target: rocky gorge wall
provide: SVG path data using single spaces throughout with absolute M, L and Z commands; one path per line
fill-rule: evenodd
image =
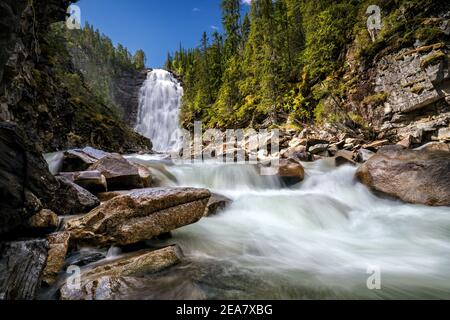
M 122 119 L 111 113 L 108 107 L 91 93 L 79 71 L 75 68 L 61 38 L 49 38 L 48 33 L 50 25 L 55 22 L 65 20 L 67 8 L 71 1 L 35 1 L 3 1 L 1 18 L 2 32 L 0 38 L 2 49 L 0 60 L 0 89 L 0 121 L 15 121 L 23 128 L 27 137 L 42 151 L 51 151 L 90 145 L 106 150 L 124 153 L 151 149 L 151 144 L 149 140 L 135 133 Z

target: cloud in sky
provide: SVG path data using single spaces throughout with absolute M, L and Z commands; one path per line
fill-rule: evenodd
M 200 9 L 195 7 L 195 8 L 192 9 L 193 12 L 200 12 L 201 10 Z
M 211 25 L 211 29 L 218 30 L 219 30 L 219 27 L 215 26 L 216 25 Z
M 250 5 L 250 4 L 252 0 L 241 0 L 242 2 L 242 3 Z

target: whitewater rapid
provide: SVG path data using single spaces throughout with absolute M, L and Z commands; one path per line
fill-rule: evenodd
M 180 83 L 176 80 L 172 74 L 164 70 L 159 69 L 155 69 L 148 73 L 147 78 L 140 91 L 137 122 L 135 130 L 144 136 L 151 139 L 153 143 L 153 150 L 160 152 L 165 152 L 176 151 L 181 147 L 182 141 L 182 134 L 179 125 L 179 112 L 183 95 L 183 89 Z
M 203 298 L 305 299 L 416 298 L 450 298 L 450 216 L 448 208 L 438 208 L 405 204 L 401 202 L 379 198 L 353 179 L 356 168 L 350 167 L 336 168 L 331 160 L 304 164 L 307 175 L 305 182 L 291 188 L 284 188 L 276 177 L 262 177 L 254 166 L 210 163 L 169 166 L 168 170 L 179 181 L 166 180 L 168 186 L 204 187 L 233 199 L 233 204 L 217 216 L 203 219 L 198 223 L 173 232 L 173 238 L 168 243 L 179 243 L 191 263 L 179 268 L 178 279 L 175 272 L 167 276 L 173 281 L 171 291 L 162 290 L 164 297 L 199 298 L 186 289 L 186 281 L 193 281 L 194 287 L 200 285 Z M 382 290 L 368 290 L 367 281 L 373 270 L 380 270 Z M 155 283 L 165 283 L 169 280 L 163 276 Z

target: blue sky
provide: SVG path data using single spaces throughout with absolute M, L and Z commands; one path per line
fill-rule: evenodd
M 160 67 L 164 64 L 168 51 L 173 52 L 178 48 L 180 43 L 188 49 L 199 45 L 203 30 L 212 33 L 216 28 L 222 32 L 220 0 L 95 0 L 81 0 L 76 4 L 81 8 L 82 26 L 87 21 L 106 35 L 111 38 L 114 44 L 121 43 L 133 53 L 138 49 L 143 49 L 147 56 L 147 66 L 152 67 Z

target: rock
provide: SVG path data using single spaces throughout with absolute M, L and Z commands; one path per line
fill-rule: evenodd
M 0 235 L 12 232 L 17 228 L 21 226 L 44 207 L 48 207 L 48 204 L 52 201 L 59 186 L 58 182 L 48 170 L 48 166 L 41 153 L 37 151 L 35 147 L 27 142 L 22 131 L 13 123 L 6 123 L 0 122 L 0 129 Z
M 299 146 L 305 146 L 306 148 L 307 141 L 306 139 L 294 138 L 289 142 L 289 148 L 295 148 Z
M 322 154 L 323 153 L 327 151 L 329 146 L 328 144 L 318 144 L 309 148 L 309 152 L 314 155 Z
M 181 250 L 176 246 L 172 246 L 166 248 L 154 251 L 147 250 L 134 253 L 120 259 L 100 265 L 93 269 L 87 271 L 81 274 L 82 281 L 80 290 L 71 288 L 65 284 L 61 289 L 60 294 L 61 300 L 81 300 L 92 299 L 96 297 L 98 293 L 103 292 L 105 288 L 102 279 L 114 277 L 114 278 L 141 275 L 152 273 L 156 273 L 175 265 L 181 262 L 182 256 Z M 111 287 L 109 284 L 107 288 L 109 292 Z
M 60 188 L 57 192 L 55 196 L 55 200 L 52 204 L 52 208 L 54 211 L 58 210 L 58 215 L 74 215 L 88 212 L 100 205 L 100 201 L 93 195 L 85 189 L 72 182 L 66 178 L 62 177 L 56 177 L 56 178 L 60 184 Z
M 70 233 L 68 232 L 60 232 L 49 235 L 47 238 L 49 246 L 48 256 L 45 268 L 44 268 L 42 280 L 44 284 L 49 285 L 53 285 L 56 281 L 60 272 L 64 266 L 67 253 L 69 245 Z
M 47 240 L 28 240 L 30 241 L 8 242 L 0 242 L 0 300 L 32 300 L 36 298 L 37 291 L 40 287 L 42 273 L 46 263 L 48 244 Z
M 419 151 L 423 150 L 430 151 L 443 151 L 450 152 L 450 147 L 448 144 L 441 142 L 431 142 L 429 143 L 424 145 L 418 148 L 414 149 L 415 150 Z
M 36 230 L 36 229 L 45 231 L 48 230 L 55 230 L 59 225 L 59 219 L 57 215 L 52 211 L 51 210 L 43 209 L 28 220 L 25 227 L 28 229 L 32 229 Z
M 137 166 L 138 171 L 142 184 L 144 188 L 148 188 L 152 187 L 153 180 L 152 173 L 150 169 L 142 165 L 138 164 L 133 164 L 136 168 Z
M 210 199 L 206 207 L 204 217 L 209 217 L 215 215 L 226 208 L 228 206 L 233 202 L 232 200 L 224 196 L 216 194 L 212 194 Z
M 297 147 L 288 149 L 283 152 L 282 157 L 286 159 L 291 159 L 295 162 L 309 162 L 313 161 L 312 156 L 311 154 L 307 152 L 306 146 L 299 146 Z
M 376 154 L 375 153 L 369 150 L 363 149 L 359 149 L 357 152 L 357 156 L 356 158 L 357 162 L 361 163 L 365 163 L 367 161 L 372 157 Z
M 387 140 L 381 140 L 379 141 L 375 141 L 371 143 L 362 146 L 363 149 L 371 150 L 369 151 L 375 152 L 382 147 L 389 144 L 389 141 Z
M 143 188 L 143 184 L 139 173 L 139 169 L 134 165 L 129 162 L 120 155 L 108 155 L 89 167 L 89 170 L 95 170 L 99 171 L 106 177 L 108 188 L 111 191 L 132 189 Z
M 157 188 L 155 189 L 145 189 L 134 191 L 128 194 L 114 198 L 80 218 L 71 220 L 66 223 L 66 228 L 71 234 L 71 240 L 77 243 L 104 246 L 113 244 L 120 245 L 132 244 L 151 239 L 159 235 L 196 222 L 202 218 L 207 204 L 211 195 L 209 191 L 205 189 L 181 188 Z
M 303 181 L 305 177 L 305 172 L 303 166 L 299 163 L 289 160 L 281 159 L 279 165 L 278 175 L 284 183 L 288 186 L 294 185 L 298 183 Z
M 450 141 L 450 127 L 446 128 L 439 129 L 438 133 L 438 137 L 437 137 L 439 141 Z
M 82 149 L 76 149 L 65 151 L 62 163 L 62 171 L 66 172 L 79 171 L 85 171 L 92 165 L 104 157 L 105 157 L 111 154 L 104 151 L 89 147 Z
M 410 135 L 408 135 L 408 136 L 396 144 L 399 145 L 407 149 L 409 149 L 411 146 L 413 142 L 413 137 Z
M 338 167 L 346 165 L 351 165 L 356 166 L 356 162 L 352 159 L 354 158 L 354 153 L 350 151 L 343 150 L 339 150 L 336 154 L 335 159 L 335 163 L 337 167 Z
M 433 206 L 450 206 L 450 153 L 442 151 L 414 150 L 406 150 L 399 146 L 391 146 L 382 148 L 379 152 L 357 170 L 356 178 L 374 191 L 398 198 L 409 203 L 421 204 Z
M 97 194 L 98 199 L 102 202 L 105 202 L 110 200 L 116 197 L 126 195 L 138 190 L 140 189 L 136 189 L 134 190 L 129 190 L 117 191 L 105 192 Z
M 329 141 L 320 139 L 308 139 L 306 145 L 307 150 L 308 150 L 312 147 L 316 146 L 317 145 L 329 145 Z
M 107 191 L 107 184 L 105 176 L 104 177 L 100 171 L 84 171 L 80 172 L 62 172 L 58 175 L 64 177 L 92 193 L 98 193 Z

